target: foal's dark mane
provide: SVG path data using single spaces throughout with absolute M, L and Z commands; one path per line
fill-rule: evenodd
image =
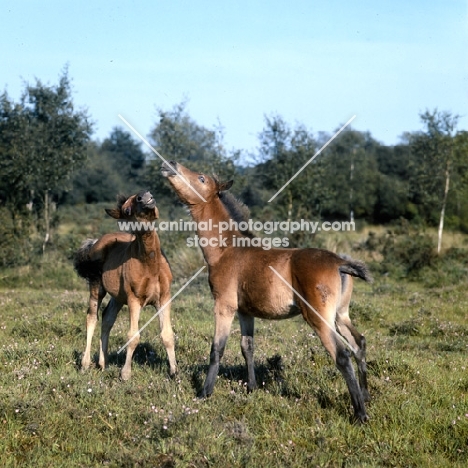
M 237 223 L 244 222 L 248 222 L 250 215 L 250 211 L 248 207 L 244 203 L 239 200 L 231 193 L 227 191 L 223 191 L 219 193 L 219 197 L 224 206 L 227 210 L 231 218 Z M 241 234 L 247 237 L 252 238 L 257 236 L 248 230 L 239 230 Z

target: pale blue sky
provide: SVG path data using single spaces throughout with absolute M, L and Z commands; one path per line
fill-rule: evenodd
M 111 1 L 33 1 L 3 0 L 0 7 L 0 87 L 17 100 L 25 81 L 33 83 L 35 77 L 53 85 L 67 62 L 73 83 L 75 104 L 87 108 L 95 123 L 95 138 L 104 139 L 115 125 L 123 125 L 116 115 L 121 114 L 143 135 L 147 135 L 156 122 L 156 108 L 169 109 L 188 97 L 188 112 L 197 122 L 211 128 L 219 121 L 225 128 L 225 142 L 228 149 L 254 150 L 258 143 L 257 135 L 263 128 L 265 115 L 279 114 L 292 125 L 300 122 L 315 133 L 321 131 L 332 132 L 354 115 L 353 128 L 368 131 L 382 143 L 396 144 L 402 132 L 420 130 L 419 112 L 437 107 L 461 115 L 459 129 L 468 129 L 468 28 L 466 0 L 320 1 L 309 0 L 267 1 Z

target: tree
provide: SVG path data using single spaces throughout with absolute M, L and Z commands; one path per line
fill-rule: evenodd
M 145 163 L 145 153 L 142 151 L 140 143 L 135 141 L 130 133 L 117 127 L 112 130 L 109 137 L 104 140 L 101 146 L 100 150 L 108 154 L 112 164 L 124 178 L 132 184 L 139 183 L 139 179 L 144 171 Z
M 408 182 L 409 176 L 409 167 L 410 149 L 409 144 L 401 144 L 394 146 L 376 146 L 376 158 L 378 171 L 377 194 L 377 199 L 375 205 L 373 218 L 374 222 L 381 223 L 386 223 L 399 218 L 409 218 L 413 217 L 412 206 L 409 202 L 408 195 L 409 186 Z
M 223 130 L 220 126 L 214 129 L 209 129 L 196 123 L 188 114 L 185 109 L 186 103 L 184 102 L 177 105 L 171 110 L 167 111 L 158 109 L 159 120 L 150 133 L 150 140 L 155 149 L 167 160 L 174 160 L 188 165 L 190 169 L 217 175 L 223 180 L 231 178 L 238 171 L 235 164 L 239 153 L 228 155 L 223 145 Z M 151 186 L 161 177 L 160 172 L 161 161 L 156 155 L 148 164 L 145 177 L 146 183 Z M 173 193 L 166 184 L 160 184 L 157 191 L 163 195 L 173 197 Z M 236 177 L 236 186 L 241 185 Z
M 2 201 L 12 213 L 13 217 L 24 209 L 29 198 L 33 174 L 30 162 L 29 125 L 28 117 L 24 111 L 22 104 L 12 102 L 5 91 L 0 99 L 0 196 Z
M 114 202 L 116 197 L 119 193 L 126 194 L 134 193 L 137 190 L 129 190 L 129 181 L 114 167 L 114 161 L 109 153 L 102 151 L 101 146 L 95 142 L 89 142 L 87 151 L 88 155 L 86 164 L 74 173 L 72 182 L 73 188 L 65 194 L 63 201 L 71 204 L 82 203 Z
M 331 194 L 323 208 L 327 216 L 354 220 L 354 217 L 371 219 L 374 213 L 374 209 L 377 199 L 378 169 L 375 154 L 378 143 L 366 132 L 361 132 L 349 129 L 332 142 L 323 158 L 325 169 L 324 178 Z
M 425 127 L 424 131 L 415 134 L 410 138 L 411 148 L 411 194 L 415 203 L 423 206 L 427 216 L 431 216 L 432 206 L 439 210 L 437 253 L 440 253 L 442 242 L 443 229 L 448 197 L 451 185 L 452 175 L 456 172 L 459 161 L 456 156 L 460 153 L 455 151 L 457 139 L 456 134 L 456 128 L 459 117 L 448 112 L 441 112 L 437 110 L 427 111 L 420 115 L 421 120 Z
M 265 129 L 259 134 L 260 144 L 260 156 L 263 161 L 259 166 L 258 174 L 263 182 L 265 188 L 271 190 L 273 195 L 288 183 L 284 188 L 271 202 L 278 214 L 285 217 L 289 220 L 295 217 L 309 218 L 320 213 L 320 204 L 323 198 L 323 183 L 321 185 L 322 167 L 315 161 L 289 183 L 291 179 L 303 165 L 313 157 L 317 149 L 317 144 L 311 133 L 304 127 L 300 125 L 293 129 L 279 116 L 265 117 Z
M 74 173 L 73 180 L 73 189 L 66 193 L 63 201 L 71 203 L 90 203 L 114 201 L 118 193 L 129 195 L 138 191 L 145 187 L 143 180 L 146 164 L 146 156 L 141 148 L 141 144 L 135 141 L 130 133 L 119 128 L 114 128 L 109 136 L 100 145 L 97 141 L 89 143 L 87 151 L 88 155 L 86 164 L 79 170 Z
M 50 214 L 51 198 L 70 186 L 72 172 L 86 160 L 86 146 L 91 133 L 91 126 L 85 111 L 76 111 L 73 104 L 70 80 L 66 68 L 55 86 L 45 85 L 37 79 L 35 85 L 27 85 L 20 98 L 20 102 L 15 104 L 3 93 L 0 103 L 0 171 L 5 188 L 3 192 L 6 203 L 15 210 L 20 208 L 28 198 L 32 202 L 37 198 L 41 199 L 44 224 L 44 248 L 50 237 Z

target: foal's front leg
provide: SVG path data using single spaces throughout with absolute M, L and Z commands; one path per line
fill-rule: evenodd
M 130 313 L 130 328 L 128 334 L 128 339 L 129 341 L 127 345 L 126 360 L 124 365 L 121 371 L 121 376 L 122 380 L 129 380 L 131 376 L 131 367 L 132 357 L 135 350 L 138 344 L 140 339 L 139 328 L 138 324 L 141 309 L 141 305 L 137 299 L 132 300 L 128 299 L 128 305 Z
M 235 308 L 215 303 L 215 333 L 210 354 L 210 362 L 208 371 L 204 386 L 202 390 L 199 394 L 200 399 L 201 398 L 209 396 L 213 393 L 215 383 L 219 370 L 220 361 L 223 355 L 235 313 Z
M 249 316 L 238 312 L 241 331 L 241 349 L 247 366 L 248 374 L 248 380 L 247 387 L 248 391 L 252 391 L 257 388 L 257 385 L 255 377 L 254 362 L 253 358 L 254 350 L 254 317 Z

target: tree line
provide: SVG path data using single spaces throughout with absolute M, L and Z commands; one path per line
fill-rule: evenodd
M 392 146 L 383 145 L 369 133 L 346 129 L 269 204 L 268 199 L 293 176 L 333 136 L 322 132 L 314 133 L 301 124 L 291 125 L 279 115 L 266 116 L 263 129 L 258 136 L 258 150 L 252 155 L 240 149 L 228 151 L 223 142 L 223 127 L 205 128 L 188 115 L 184 101 L 168 110 L 159 109 L 157 119 L 148 136 L 155 149 L 167 159 L 172 159 L 204 172 L 217 174 L 221 179 L 234 178 L 234 194 L 250 207 L 253 215 L 263 220 L 280 219 L 362 220 L 368 223 L 385 224 L 403 218 L 415 223 L 438 227 L 441 238 L 444 227 L 468 232 L 468 132 L 457 129 L 458 117 L 447 111 L 429 110 L 421 114 L 421 131 L 403 134 L 400 143 Z M 26 85 L 17 103 L 4 92 L 0 97 L 0 193 L 1 243 L 24 238 L 25 227 L 34 224 L 42 237 L 42 250 L 50 241 L 50 220 L 55 206 L 114 201 L 117 192 L 130 194 L 144 187 L 152 190 L 160 203 L 175 204 L 176 200 L 159 174 L 160 160 L 151 152 L 145 150 L 127 129 L 115 128 L 102 142 L 92 138 L 93 127 L 87 111 L 75 108 L 70 78 L 65 68 L 56 85 L 47 85 L 36 79 L 35 85 Z

